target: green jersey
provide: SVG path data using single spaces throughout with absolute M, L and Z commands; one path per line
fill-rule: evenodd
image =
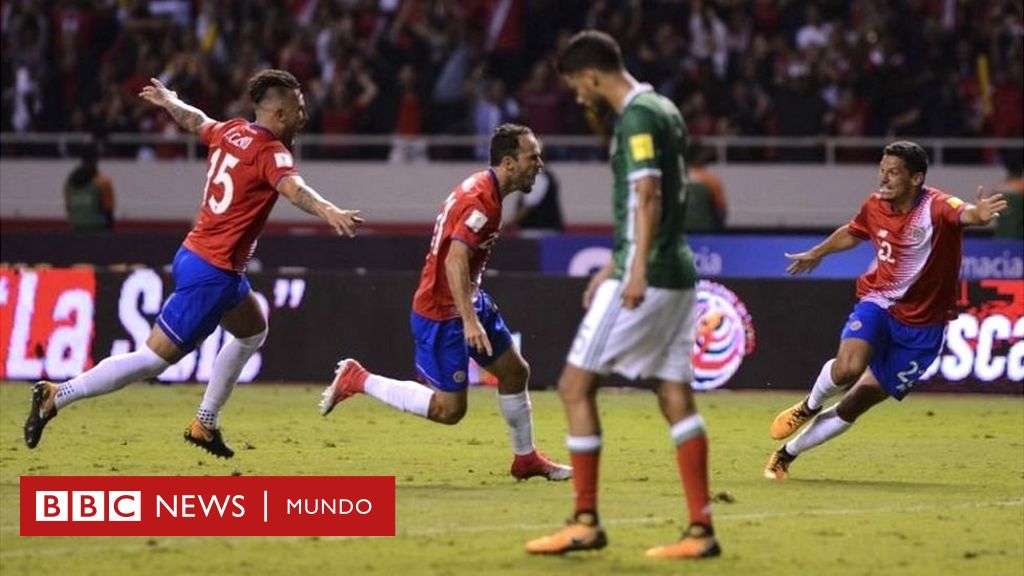
M 684 121 L 677 107 L 668 99 L 654 92 L 650 85 L 638 85 L 627 97 L 625 106 L 615 125 L 611 148 L 611 161 L 614 179 L 613 196 L 613 209 L 615 221 L 614 252 L 615 269 L 613 277 L 621 279 L 631 266 L 635 253 L 636 182 L 639 178 L 652 176 L 660 178 L 661 196 L 661 218 L 648 255 L 648 285 L 654 287 L 676 289 L 693 288 L 696 280 L 696 271 L 691 253 L 683 236 L 685 217 L 685 166 L 683 154 L 688 138 Z

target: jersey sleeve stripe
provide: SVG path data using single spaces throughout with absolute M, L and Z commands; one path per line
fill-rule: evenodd
M 632 182 L 645 177 L 656 177 L 660 178 L 662 175 L 662 171 L 657 168 L 643 168 L 629 173 L 627 179 Z
M 284 179 L 288 177 L 297 176 L 297 172 L 293 172 L 291 173 L 286 173 L 282 174 L 273 182 L 272 187 L 276 190 L 280 182 Z
M 862 240 L 870 240 L 870 234 L 866 231 L 851 224 L 847 227 L 847 232 L 851 235 Z

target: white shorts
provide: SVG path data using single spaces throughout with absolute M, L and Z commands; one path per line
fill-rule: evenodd
M 579 327 L 567 359 L 568 363 L 589 372 L 604 375 L 614 372 L 631 379 L 649 378 L 688 383 L 694 378 L 691 354 L 694 344 L 697 315 L 695 289 L 677 290 L 648 287 L 643 304 L 632 310 L 623 309 L 621 299 L 622 281 L 610 279 L 604 281 L 595 292 L 591 305 Z

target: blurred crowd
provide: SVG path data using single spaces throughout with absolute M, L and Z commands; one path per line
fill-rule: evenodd
M 388 134 L 398 139 L 389 152 L 412 160 L 426 154 L 418 137 L 425 134 L 486 134 L 505 120 L 527 122 L 539 135 L 588 133 L 599 122 L 582 114 L 549 64 L 552 56 L 574 31 L 592 26 L 609 32 L 621 42 L 631 72 L 677 102 L 694 135 L 1024 137 L 1024 93 L 1022 89 L 1024 14 L 1021 0 L 150 0 L 4 0 L 0 5 L 2 21 L 2 131 L 51 131 L 168 133 L 178 130 L 170 119 L 135 97 L 150 77 L 157 77 L 216 119 L 248 114 L 244 81 L 265 66 L 291 70 L 303 83 L 311 118 L 306 132 L 329 134 Z M 331 155 L 353 155 L 359 151 L 338 145 Z

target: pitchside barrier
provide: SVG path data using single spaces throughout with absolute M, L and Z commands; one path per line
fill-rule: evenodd
M 322 270 L 415 271 L 421 267 L 430 239 L 428 235 L 367 234 L 351 239 L 315 234 L 264 234 L 249 270 L 291 268 Z M 0 234 L 0 262 L 70 266 L 81 263 L 103 266 L 125 263 L 136 263 L 155 268 L 167 267 L 188 228 L 172 232 L 75 233 L 64 231 L 3 230 Z M 730 234 L 716 235 L 689 235 L 686 240 L 693 251 L 700 276 L 711 278 L 786 278 L 786 253 L 801 252 L 821 241 L 826 234 Z M 588 274 L 608 259 L 612 240 L 609 234 L 565 234 L 532 238 L 512 236 L 502 238 L 487 265 L 493 270 L 579 276 Z M 1024 278 L 1024 243 L 1018 240 L 971 236 L 964 243 L 962 275 L 967 280 Z M 874 258 L 873 249 L 866 243 L 853 250 L 831 256 L 807 279 L 854 279 L 865 271 Z
M 297 271 L 290 273 L 265 271 L 251 273 L 250 280 L 269 316 L 270 334 L 265 346 L 248 362 L 241 375 L 242 382 L 329 382 L 338 358 L 355 357 L 371 370 L 397 377 L 414 378 L 408 307 L 419 274 L 412 272 Z M 164 271 L 144 267 L 121 271 L 88 267 L 60 268 L 0 267 L 0 378 L 7 380 L 67 379 L 110 355 L 135 349 L 145 341 L 153 321 L 173 285 Z M 834 354 L 839 333 L 855 299 L 851 279 L 798 280 L 783 278 L 720 278 L 700 282 L 698 296 L 700 318 L 695 348 L 671 352 L 692 355 L 696 371 L 696 389 L 807 389 L 824 361 Z M 1024 283 L 1020 279 L 963 280 L 958 317 L 949 325 L 944 353 L 916 388 L 931 391 L 1022 393 L 1024 388 Z M 531 273 L 500 273 L 487 276 L 484 288 L 494 297 L 532 367 L 534 389 L 554 387 L 582 312 L 580 300 L 585 278 Z M 206 381 L 225 336 L 219 329 L 194 352 L 159 376 L 161 382 Z M 485 373 L 474 371 L 473 381 L 487 381 Z

